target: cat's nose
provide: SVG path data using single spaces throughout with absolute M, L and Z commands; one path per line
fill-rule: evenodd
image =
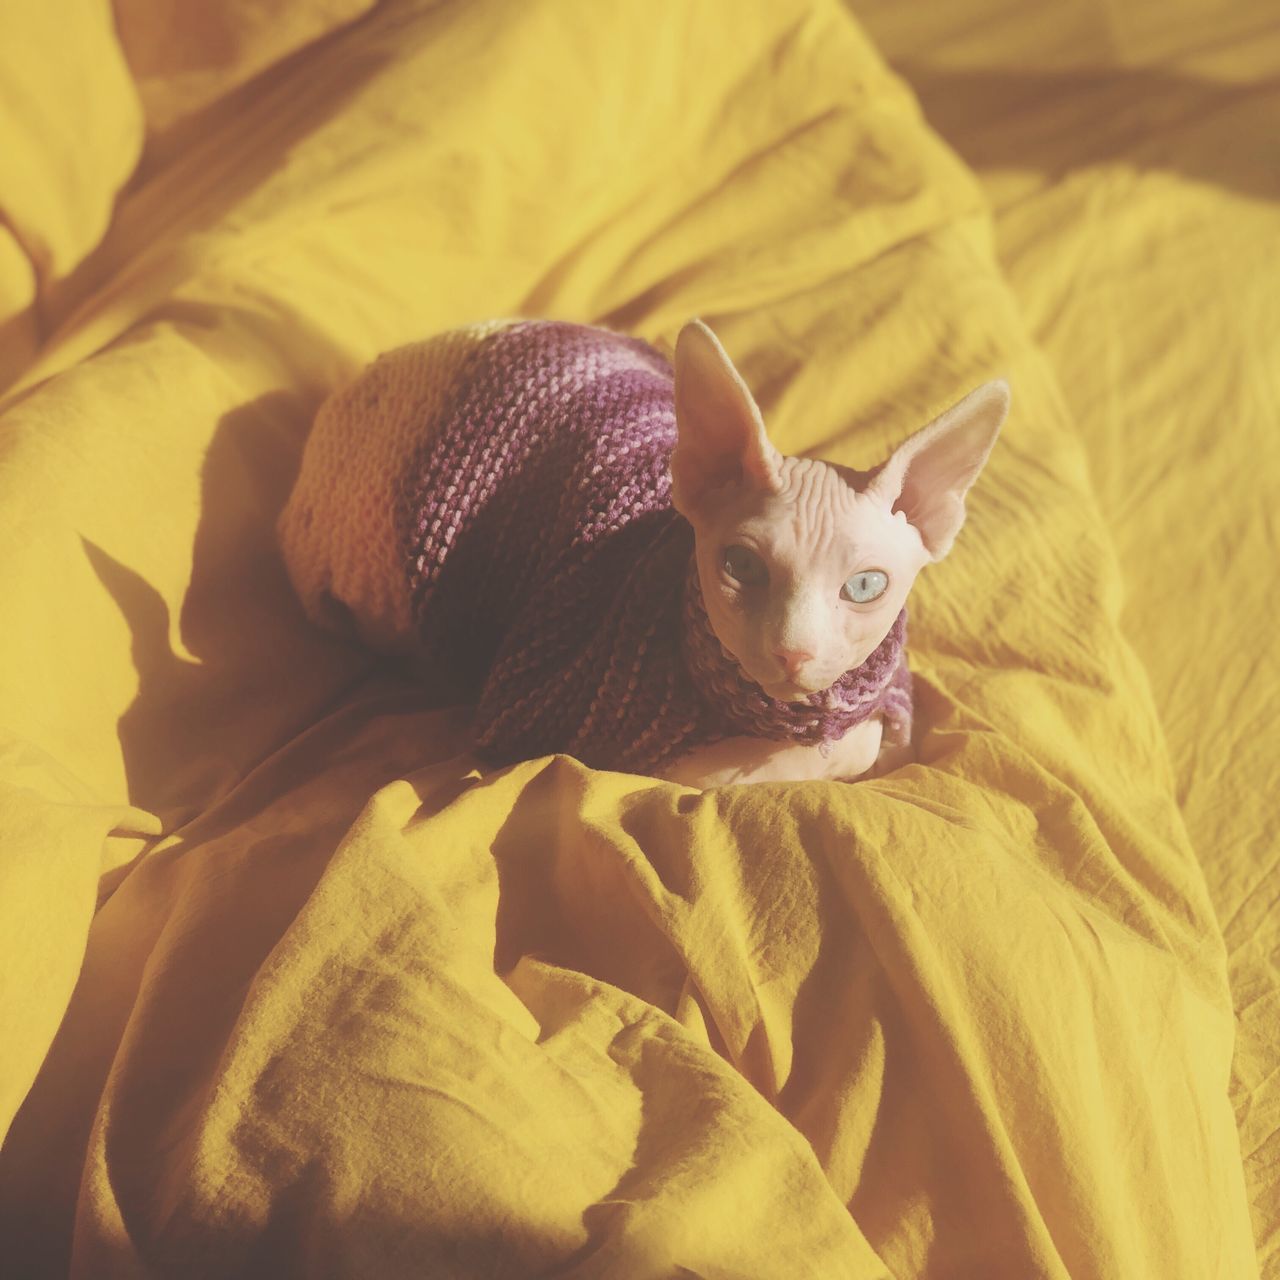
M 774 656 L 782 665 L 788 677 L 794 677 L 802 667 L 813 659 L 813 654 L 802 650 L 779 648 L 774 650 Z

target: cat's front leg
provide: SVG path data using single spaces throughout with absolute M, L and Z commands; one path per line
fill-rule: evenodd
M 914 761 L 915 757 L 911 745 L 907 743 L 882 743 L 876 760 L 866 776 L 870 778 L 883 777 Z
M 826 779 L 851 781 L 870 770 L 876 762 L 881 747 L 882 725 L 880 717 L 874 716 L 853 729 L 826 749 L 803 744 L 784 744 L 751 737 L 734 737 L 692 750 L 660 770 L 659 777 L 700 789 L 751 782 L 805 781 Z
M 882 752 L 883 738 L 883 721 L 880 715 L 874 715 L 857 725 L 836 742 L 830 745 L 827 760 L 827 771 L 823 776 L 838 780 L 852 781 L 865 775 L 873 769 Z
M 815 748 L 803 745 L 788 745 L 757 738 L 743 736 L 724 739 L 709 745 L 695 748 L 658 770 L 658 776 L 677 783 L 701 789 L 754 782 L 798 781 L 826 776 L 825 765 Z

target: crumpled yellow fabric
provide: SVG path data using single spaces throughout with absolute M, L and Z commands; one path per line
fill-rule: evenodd
M 13 373 L 0 418 L 0 708 L 0 1008 L 11 1046 L 1 1062 L 0 1255 L 26 1275 L 720 1276 L 1249 1277 L 1256 1267 L 1235 1119 L 1228 1096 L 1234 1022 L 1222 935 L 1184 824 L 1148 679 L 1121 629 L 1124 579 L 1069 406 L 998 270 L 979 184 L 934 134 L 844 8 L 826 3 L 398 3 L 311 7 L 307 41 L 250 57 L 237 39 L 195 97 L 149 62 L 147 95 L 119 88 L 136 144 L 153 138 L 105 233 L 39 313 L 41 344 Z M 669 339 L 690 314 L 711 322 L 758 395 L 779 446 L 861 464 L 982 377 L 1009 376 L 1016 404 L 956 549 L 912 597 L 921 761 L 881 781 L 696 791 L 549 758 L 484 775 L 460 750 L 466 712 L 432 709 L 408 680 L 309 628 L 289 590 L 271 532 L 318 401 L 380 350 L 472 319 L 545 313 Z
M 1175 791 L 1223 929 L 1238 1024 L 1230 1084 L 1263 1276 L 1280 1277 L 1280 866 L 1274 823 L 1275 763 L 1280 757 L 1280 613 L 1272 580 L 1280 534 L 1273 495 L 1280 480 L 1280 300 L 1273 263 L 1280 238 L 1280 170 L 1275 161 L 1280 111 L 1280 33 L 1267 0 L 1243 0 L 1225 10 L 1196 0 L 1067 0 L 1046 12 L 1011 11 L 997 0 L 962 0 L 941 13 L 874 0 L 859 0 L 856 9 L 919 93 L 928 116 L 978 172 L 993 206 L 1002 266 L 1037 341 L 1050 357 L 1086 448 L 1094 487 L 1121 560 L 1125 597 L 1120 620 L 1147 670 L 1170 750 Z

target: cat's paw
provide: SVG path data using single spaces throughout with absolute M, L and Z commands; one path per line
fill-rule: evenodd
M 882 746 L 882 721 L 878 715 L 852 728 L 844 737 L 824 747 L 795 743 L 780 743 L 749 737 L 734 737 L 694 749 L 662 768 L 657 775 L 667 780 L 700 789 L 753 782 L 795 782 L 817 780 L 853 781 L 873 769 Z
M 882 748 L 883 722 L 878 715 L 857 725 L 827 748 L 826 757 L 829 765 L 824 776 L 836 780 L 852 782 L 868 775 L 875 765 Z
M 883 777 L 915 761 L 914 753 L 909 743 L 882 744 L 875 762 L 864 776 L 869 779 Z
M 804 748 L 783 745 L 748 737 L 733 737 L 694 749 L 659 769 L 658 776 L 666 780 L 704 790 L 715 787 L 761 781 L 792 781 L 811 775 L 812 764 L 803 757 Z

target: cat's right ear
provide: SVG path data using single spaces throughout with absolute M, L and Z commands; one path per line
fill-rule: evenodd
M 688 518 L 708 491 L 729 483 L 745 483 L 771 492 L 778 488 L 781 457 L 768 440 L 761 414 L 750 392 L 712 331 L 701 320 L 693 320 L 680 331 L 675 350 L 675 404 L 678 438 L 671 462 L 673 506 Z

